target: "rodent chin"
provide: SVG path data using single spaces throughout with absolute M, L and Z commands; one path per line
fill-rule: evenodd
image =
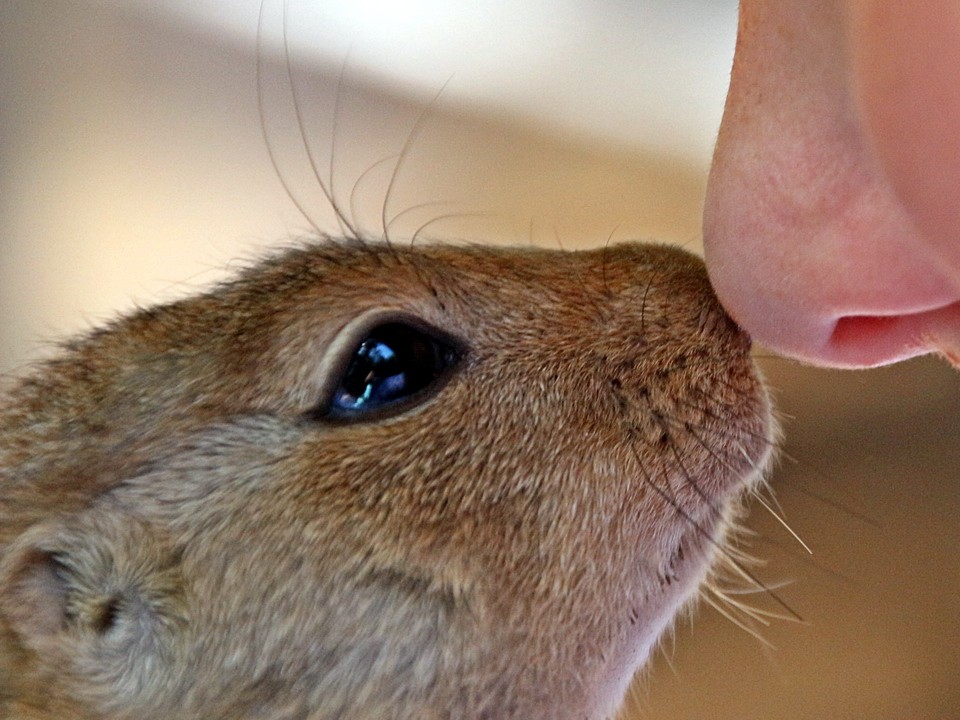
M 700 260 L 672 248 L 627 244 L 584 253 L 446 246 L 403 247 L 327 239 L 276 255 L 206 294 L 139 312 L 71 342 L 57 358 L 38 367 L 3 400 L 0 419 L 0 674 L 18 678 L 7 693 L 9 712 L 30 717 L 324 718 L 601 718 L 619 704 L 630 678 L 718 560 L 733 561 L 724 537 L 737 497 L 763 473 L 775 437 L 767 397 L 749 354 L 749 342 L 718 305 Z M 331 402 L 351 416 L 346 423 L 325 414 Z

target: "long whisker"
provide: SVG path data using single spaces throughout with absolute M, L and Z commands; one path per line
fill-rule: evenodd
M 435 201 L 429 202 L 419 203 L 406 208 L 393 216 L 390 220 L 391 227 L 401 219 L 406 216 L 421 209 L 430 208 L 434 207 L 438 208 L 451 206 L 457 204 L 453 201 Z
M 838 579 L 850 583 L 850 578 L 817 562 L 811 562 L 810 557 L 814 554 L 808 546 L 774 509 L 765 502 L 758 489 L 751 489 L 750 494 L 768 510 L 780 524 L 782 524 L 792 537 L 804 550 L 803 554 L 794 553 L 792 547 L 788 547 L 772 538 L 765 535 L 759 535 L 758 539 L 767 544 L 777 547 L 782 551 L 788 553 L 793 557 L 805 563 L 812 564 L 818 571 L 827 573 Z M 691 426 L 687 423 L 686 428 L 697 441 L 709 451 L 711 451 L 701 438 L 694 433 Z M 739 529 L 743 533 L 743 528 Z M 778 586 L 770 586 L 775 588 Z
M 746 567 L 742 560 L 737 558 L 727 545 L 721 544 L 710 538 L 711 542 L 729 562 L 731 568 L 744 579 L 758 587 L 762 588 L 764 593 L 770 597 L 793 617 L 799 621 L 804 621 L 801 616 L 769 586 Z M 678 459 L 678 464 L 688 481 L 697 493 L 702 496 L 702 492 L 693 479 L 688 471 L 679 460 L 679 454 L 674 448 L 674 454 Z
M 388 218 L 389 212 L 389 204 L 402 167 L 408 155 L 413 143 L 420 133 L 429 111 L 433 109 L 452 79 L 452 75 L 441 87 L 429 103 L 421 109 L 401 149 L 385 193 L 384 199 L 381 210 L 381 222 L 383 230 L 383 238 L 387 245 L 391 244 L 389 233 L 390 222 Z
M 645 483 L 650 487 L 662 498 L 669 503 L 679 516 L 691 525 L 705 541 L 715 548 L 722 556 L 728 560 L 730 567 L 746 580 L 758 587 L 762 588 L 765 593 L 793 617 L 800 621 L 804 620 L 797 612 L 753 573 L 744 566 L 723 543 L 718 542 L 706 529 L 681 507 L 677 501 L 666 491 L 650 478 L 635 447 L 631 444 L 632 451 L 640 469 Z M 629 437 L 636 441 L 640 439 L 629 428 L 625 428 Z M 688 480 L 692 482 L 685 468 L 681 468 Z
M 753 620 L 765 626 L 770 626 L 772 620 L 792 622 L 799 622 L 796 618 L 784 614 L 766 610 L 748 604 L 736 598 L 739 593 L 729 591 L 725 588 L 720 588 L 715 584 L 710 586 L 710 590 L 719 596 L 722 596 L 723 600 L 738 611 L 749 617 Z
M 740 435 L 745 435 L 750 438 L 764 444 L 769 447 L 777 447 L 777 441 L 760 432 L 753 431 L 748 428 L 738 428 L 736 434 L 730 431 L 726 431 L 722 428 L 715 431 L 719 433 L 726 439 L 739 439 Z M 712 411 L 705 405 L 701 405 L 679 398 L 674 401 L 699 412 L 721 424 L 725 422 L 725 418 Z M 693 388 L 709 399 L 713 399 L 704 391 L 698 388 Z
M 287 75 L 300 138 L 305 151 L 314 177 L 323 194 L 336 215 L 338 223 L 344 233 L 348 231 L 356 239 L 360 239 L 356 228 L 352 225 L 339 206 L 331 190 L 321 176 L 316 158 L 307 132 L 302 109 L 302 103 L 294 76 L 289 46 L 288 17 L 288 0 L 283 1 L 283 47 Z M 343 74 L 343 68 L 341 68 L 341 75 L 337 90 L 337 103 L 338 103 Z M 331 159 L 331 176 L 333 172 L 333 163 Z M 337 107 L 335 106 L 334 114 L 336 119 Z
M 813 555 L 813 550 L 803 540 L 799 535 L 787 522 L 784 517 L 766 502 L 758 492 L 751 495 L 761 506 L 765 508 L 768 512 L 803 548 L 808 554 Z
M 350 215 L 356 223 L 357 215 L 356 198 L 358 190 L 370 173 L 380 166 L 390 162 L 394 162 L 398 159 L 399 155 L 395 153 L 378 160 L 370 165 L 361 173 L 354 183 L 350 193 L 349 204 Z
M 715 609 L 718 613 L 753 637 L 763 645 L 771 649 L 775 649 L 775 646 L 768 640 L 756 629 L 735 616 L 732 612 L 728 611 L 725 607 L 712 598 L 709 592 L 701 592 L 700 597 L 709 605 Z
M 294 193 L 290 185 L 280 167 L 276 152 L 267 129 L 267 121 L 264 97 L 263 62 L 263 30 L 266 0 L 261 0 L 259 10 L 256 41 L 255 65 L 256 79 L 257 103 L 261 133 L 267 153 L 275 174 L 288 197 L 305 220 L 317 233 L 322 235 L 323 231 Z
M 751 496 L 775 518 L 787 531 L 811 556 L 813 552 L 808 546 L 777 511 L 757 492 L 752 492 Z M 733 472 L 738 470 L 727 461 L 720 457 L 709 444 L 702 438 L 697 433 L 689 423 L 682 423 L 683 429 L 718 462 Z M 751 467 L 755 470 L 759 470 L 756 462 L 740 444 L 739 449 Z
M 819 563 L 811 561 L 812 552 L 806 544 L 779 515 L 764 500 L 757 489 L 751 489 L 751 496 L 756 498 L 790 534 L 793 539 L 803 548 L 804 553 L 796 553 L 789 547 L 766 535 L 758 536 L 758 539 L 767 544 L 777 547 L 782 551 L 788 553 L 794 558 L 807 564 L 811 564 L 820 572 L 827 573 L 839 580 L 848 583 L 852 582 L 849 577 Z M 860 518 L 863 522 L 876 526 L 871 520 L 842 505 L 826 497 L 818 497 L 814 494 L 810 493 L 815 498 L 845 513 Z M 697 435 L 690 424 L 686 422 L 685 427 L 696 440 L 710 452 L 711 450 L 702 438 Z M 735 436 L 714 427 L 713 431 L 728 439 L 738 440 Z M 792 488 L 801 493 L 805 492 L 803 488 L 796 488 L 789 484 L 782 487 Z M 744 453 L 748 460 L 752 464 L 750 458 Z M 702 410 L 699 406 L 692 406 Z
M 329 196 L 335 199 L 337 196 L 335 186 L 336 153 L 338 145 L 342 92 L 346 70 L 352 49 L 352 44 L 344 59 L 339 72 L 334 100 L 333 117 L 330 148 L 329 157 L 330 155 L 328 179 Z M 354 239 L 359 240 L 360 236 L 356 222 L 356 216 L 352 214 L 352 206 L 349 222 L 341 222 L 341 228 L 346 225 Z M 342 214 L 337 208 L 337 203 L 333 203 L 340 223 Z
M 882 525 L 872 518 L 851 508 L 846 504 L 816 492 L 806 487 L 801 488 L 790 484 L 783 486 L 808 496 L 827 506 L 846 514 L 876 529 L 881 529 Z M 831 482 L 832 478 L 825 472 L 809 461 L 801 460 L 787 451 L 781 450 L 780 455 L 784 460 L 811 472 L 823 480 Z
M 469 218 L 472 217 L 489 217 L 489 213 L 479 213 L 481 212 L 469 213 L 450 213 L 444 214 L 434 217 L 420 225 L 413 234 L 410 241 L 410 246 L 412 247 L 426 228 L 443 220 Z
M 825 505 L 877 529 L 881 527 L 875 520 L 843 503 L 806 488 L 802 488 L 792 484 L 782 486 L 806 495 Z M 779 457 L 798 466 L 811 471 L 823 479 L 830 481 L 829 475 L 807 461 L 802 461 L 778 445 L 777 441 L 745 428 L 741 428 L 737 431 L 770 446 L 777 447 Z M 677 402 L 697 410 L 711 418 L 722 422 L 722 418 L 705 406 L 678 399 Z M 732 433 L 725 433 L 724 437 L 731 439 L 737 439 Z M 709 398 L 704 391 L 697 389 L 702 394 Z M 724 433 L 722 429 L 716 432 Z
M 724 587 L 720 588 L 718 579 L 714 578 L 711 582 L 713 587 L 720 590 L 725 596 L 736 596 L 757 595 L 763 593 L 763 589 L 749 586 L 735 587 Z M 793 585 L 794 581 L 784 580 L 770 585 L 770 588 L 779 590 Z M 789 618 L 776 614 L 778 618 L 782 616 L 784 620 Z M 767 611 L 761 611 L 766 612 L 770 615 L 775 615 Z M 790 620 L 795 620 L 791 617 Z

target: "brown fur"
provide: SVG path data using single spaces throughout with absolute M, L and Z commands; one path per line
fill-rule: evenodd
M 759 475 L 770 449 L 769 403 L 748 354 L 749 343 L 716 303 L 700 261 L 673 249 L 628 245 L 581 253 L 441 247 L 402 249 L 352 242 L 326 241 L 269 259 L 208 294 L 134 314 L 73 342 L 10 391 L 0 409 L 0 717 L 30 720 L 258 718 L 294 719 L 601 718 L 615 710 L 633 673 L 716 560 L 734 500 Z M 383 311 L 417 318 L 465 342 L 465 359 L 438 395 L 392 419 L 337 425 L 305 417 L 335 381 L 332 360 L 360 316 Z

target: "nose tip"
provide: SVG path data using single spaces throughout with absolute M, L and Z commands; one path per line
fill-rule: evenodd
M 738 325 L 727 313 L 719 302 L 716 300 L 701 309 L 698 329 L 701 334 L 711 336 L 723 336 L 736 345 L 745 353 L 751 352 L 752 340 L 748 332 Z
M 706 339 L 721 340 L 724 344 L 746 354 L 752 349 L 752 336 L 733 319 L 719 299 L 702 258 L 685 250 L 668 246 L 657 247 L 662 268 L 653 276 L 663 281 L 670 277 L 668 294 L 672 299 L 686 303 L 694 308 L 697 333 Z

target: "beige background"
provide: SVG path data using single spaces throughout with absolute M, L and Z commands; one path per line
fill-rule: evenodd
M 308 224 L 286 196 L 266 154 L 257 112 L 252 46 L 63 0 L 3 0 L 0 4 L 0 372 L 7 373 L 45 352 L 45 341 L 96 323 L 118 309 L 183 293 L 218 278 L 231 263 L 305 231 Z M 792 581 L 777 591 L 807 622 L 801 625 L 776 620 L 762 631 L 772 650 L 706 607 L 677 630 L 635 691 L 636 717 L 727 719 L 960 718 L 960 692 L 955 681 L 960 662 L 960 503 L 958 427 L 960 384 L 954 372 L 932 359 L 866 373 L 821 372 L 772 358 L 763 360 L 785 417 L 787 453 L 772 481 L 786 517 L 815 552 L 811 557 L 759 507 L 751 514 L 755 554 L 768 562 L 758 572 L 771 585 Z M 380 91 L 347 65 L 334 139 L 333 102 L 340 66 L 298 67 L 297 82 L 312 150 L 326 175 L 334 147 L 337 194 L 347 204 L 351 189 L 367 168 L 402 147 L 420 111 L 428 111 L 399 175 L 388 214 L 440 199 L 450 204 L 414 209 L 400 218 L 392 230 L 398 237 L 447 212 L 465 215 L 429 225 L 428 234 L 484 241 L 576 246 L 633 238 L 658 238 L 697 248 L 706 160 L 657 145 L 630 146 L 575 132 L 552 133 L 514 112 L 477 111 L 424 94 Z M 281 66 L 267 63 L 268 136 L 277 146 L 282 173 L 316 223 L 328 231 L 337 227 L 309 171 Z M 390 169 L 380 166 L 364 176 L 356 191 L 359 222 L 376 234 Z M 761 596 L 754 602 L 773 611 L 775 603 Z

